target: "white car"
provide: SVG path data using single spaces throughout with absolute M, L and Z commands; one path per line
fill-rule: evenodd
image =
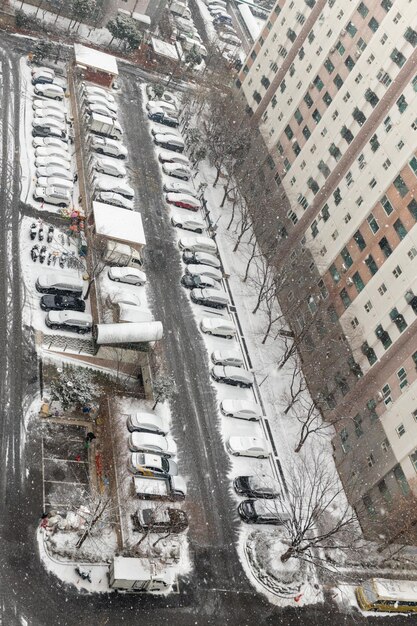
M 223 319 L 213 318 L 203 318 L 200 324 L 200 328 L 202 332 L 207 334 L 226 338 L 231 340 L 236 334 L 236 329 L 234 325 L 231 321 Z
M 202 264 L 210 266 L 219 269 L 221 266 L 220 260 L 212 254 L 204 252 L 191 252 L 185 251 L 182 255 L 183 261 L 187 264 Z
M 224 351 L 216 350 L 211 353 L 211 358 L 212 362 L 216 365 L 230 366 L 237 367 L 244 367 L 244 362 L 243 357 L 239 351 L 228 350 Z
M 43 177 L 56 177 L 72 181 L 73 179 L 73 175 L 70 171 L 59 166 L 53 165 L 49 165 L 51 166 L 37 168 L 36 175 L 38 178 Z
M 128 199 L 122 195 L 117 193 L 102 191 L 95 193 L 95 200 L 107 204 L 118 207 L 124 208 L 130 210 L 134 210 L 134 202 Z
M 40 127 L 45 126 L 51 127 L 56 129 L 63 133 L 67 133 L 67 128 L 65 123 L 53 117 L 47 116 L 44 117 L 40 116 L 34 116 L 32 122 L 32 126 Z
M 174 136 L 178 138 L 182 139 L 181 133 L 175 128 L 171 127 L 161 126 L 163 125 L 152 124 L 151 127 L 151 132 L 153 136 L 159 135 L 170 136 Z M 156 109 L 155 112 L 157 111 Z
M 132 453 L 129 458 L 127 464 L 129 471 L 135 474 L 158 477 L 174 476 L 178 476 L 178 468 L 175 462 L 163 456 L 153 454 L 141 453 Z
M 35 162 L 36 167 L 45 167 L 56 166 L 68 170 L 70 169 L 70 162 L 64 158 L 60 158 L 60 156 L 54 155 L 50 155 L 48 156 L 44 156 L 36 157 Z
M 200 234 L 204 232 L 205 228 L 204 222 L 196 217 L 191 217 L 183 216 L 175 214 L 171 218 L 171 222 L 174 226 Z
M 186 250 L 194 252 L 203 252 L 211 254 L 216 254 L 217 250 L 217 246 L 214 240 L 210 237 L 195 235 L 197 236 L 181 237 L 178 243 L 179 249 L 184 251 Z
M 186 166 L 179 163 L 163 163 L 162 169 L 164 173 L 171 177 L 178 178 L 187 181 L 191 179 L 192 175 L 190 168 Z M 190 194 L 195 196 L 195 193 Z M 164 188 L 164 190 L 169 191 Z
M 146 282 L 146 277 L 145 273 L 140 270 L 135 268 L 123 267 L 110 267 L 108 271 L 108 277 L 112 280 L 116 282 L 121 282 L 130 284 L 138 286 L 143 286 Z
M 186 167 L 190 168 L 191 164 L 187 156 L 170 151 L 160 150 L 158 156 L 159 161 L 162 163 L 170 163 L 179 164 Z
M 134 199 L 134 189 L 127 184 L 126 182 L 117 180 L 114 177 L 106 175 L 99 175 L 94 178 L 94 187 L 97 192 L 110 192 L 117 193 L 121 195 L 130 200 Z
M 260 437 L 242 436 L 232 436 L 227 440 L 226 446 L 228 450 L 232 455 L 237 456 L 254 457 L 260 459 L 264 459 L 271 455 L 268 442 L 266 439 Z
M 178 113 L 176 107 L 172 104 L 168 102 L 166 102 L 162 100 L 150 100 L 146 105 L 146 109 L 149 111 L 154 110 L 152 109 L 160 108 L 172 114 L 177 115 Z
M 115 103 L 115 99 L 114 97 L 110 92 L 103 88 L 97 86 L 91 85 L 84 85 L 84 90 L 85 94 L 92 95 L 97 95 L 103 98 L 108 102 L 111 103 Z
M 252 421 L 258 421 L 262 414 L 261 406 L 253 402 L 230 399 L 226 399 L 220 402 L 220 409 L 223 415 L 230 417 Z
M 53 158 L 57 157 L 61 160 L 69 164 L 71 163 L 71 158 L 68 152 L 64 148 L 48 146 L 49 147 L 37 147 L 35 150 L 35 159 L 42 158 Z
M 71 195 L 69 191 L 61 188 L 53 187 L 44 187 L 40 186 L 35 189 L 33 196 L 35 200 L 43 202 L 50 204 L 56 205 L 62 208 L 68 207 L 71 201 Z
M 73 181 L 65 179 L 55 176 L 51 177 L 39 177 L 37 183 L 40 187 L 53 187 L 72 192 L 74 185 Z
M 126 423 L 127 427 L 130 432 L 140 431 L 144 432 L 148 432 L 160 435 L 167 435 L 168 430 L 165 426 L 163 418 L 155 413 L 145 412 L 138 412 L 128 416 Z
M 228 33 L 219 33 L 219 38 L 226 43 L 234 46 L 238 46 L 241 45 L 241 40 L 236 36 L 232 34 Z
M 90 145 L 93 150 L 98 153 L 101 154 L 114 157 L 121 159 L 125 159 L 127 156 L 127 149 L 122 145 L 120 141 L 108 138 L 98 136 L 90 135 Z
M 124 178 L 127 174 L 126 168 L 118 161 L 114 159 L 103 157 L 105 158 L 98 158 L 94 159 L 93 166 L 96 171 L 112 176 L 119 178 Z
M 96 105 L 103 106 L 107 109 L 117 114 L 118 108 L 117 104 L 113 101 L 109 101 L 105 96 L 97 94 L 87 94 L 85 99 L 88 106 L 92 105 Z
M 162 435 L 144 432 L 132 432 L 129 437 L 128 440 L 129 449 L 134 452 L 144 452 L 158 454 L 168 457 L 176 456 L 177 450 L 176 446 L 173 440 L 169 439 Z
M 195 275 L 208 276 L 214 280 L 218 281 L 222 281 L 222 272 L 218 269 L 208 265 L 202 264 L 188 264 L 185 270 L 186 274 L 191 275 Z
M 194 189 L 190 186 L 191 185 L 184 182 L 167 181 L 169 182 L 164 183 L 163 188 L 164 191 L 167 192 L 184 193 L 196 197 L 198 192 Z
M 93 113 L 107 117 L 116 120 L 118 116 L 116 115 L 118 114 L 113 111 L 111 111 L 108 107 L 103 104 L 92 104 L 86 103 L 86 109 L 88 112 Z
M 39 99 L 34 99 L 31 107 L 35 110 L 43 109 L 47 109 L 61 112 L 65 114 L 66 112 L 65 104 L 62 102 L 57 102 L 49 100 Z
M 158 99 L 159 101 L 163 101 L 171 104 L 177 108 L 179 107 L 179 103 L 178 99 L 172 92 L 168 91 L 164 91 L 164 93 Z M 154 90 L 152 85 L 147 85 L 146 90 L 147 95 L 150 101 L 156 98 Z
M 211 370 L 211 376 L 215 381 L 243 388 L 251 388 L 254 382 L 254 377 L 252 373 L 242 368 L 230 366 L 215 365 Z
M 201 207 L 199 200 L 190 195 L 179 193 L 166 193 L 165 198 L 168 203 L 178 207 L 196 211 Z
M 32 145 L 36 148 L 59 148 L 67 152 L 68 150 L 68 144 L 61 139 L 53 137 L 34 137 L 32 141 Z
M 64 90 L 61 86 L 54 84 L 36 84 L 34 87 L 35 94 L 49 98 L 57 100 L 63 100 L 65 94 Z
M 35 119 L 44 118 L 54 119 L 62 123 L 65 123 L 65 114 L 63 111 L 59 111 L 55 109 L 47 108 L 36 108 L 35 111 Z
M 107 300 L 110 305 L 124 305 L 131 306 L 140 307 L 141 303 L 140 299 L 133 291 L 126 289 L 121 289 L 113 293 L 111 293 L 107 296 Z
M 31 71 L 31 75 L 34 76 L 41 74 L 51 74 L 52 80 L 55 76 L 54 70 L 48 67 L 44 66 L 34 66 Z

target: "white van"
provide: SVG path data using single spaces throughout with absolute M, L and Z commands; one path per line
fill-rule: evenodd
M 60 271 L 59 272 L 49 273 L 43 273 L 38 276 L 35 285 L 38 292 L 46 294 L 59 295 L 70 295 L 81 296 L 83 291 L 84 284 L 82 278 L 75 275 L 64 273 Z
M 204 252 L 212 254 L 216 254 L 217 250 L 217 246 L 214 240 L 209 237 L 199 236 L 192 237 L 184 237 L 179 240 L 178 245 L 179 249 L 184 251 L 188 250 L 194 252 Z

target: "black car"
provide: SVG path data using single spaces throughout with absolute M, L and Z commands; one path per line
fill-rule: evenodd
M 158 111 L 156 112 L 151 112 L 148 114 L 148 118 L 153 121 L 157 122 L 166 126 L 176 128 L 179 126 L 179 121 L 175 118 L 170 116 L 162 111 Z
M 277 498 L 280 496 L 281 490 L 278 481 L 270 476 L 262 475 L 258 476 L 240 476 L 235 478 L 233 482 L 234 489 L 238 494 L 253 498 L 261 498 L 268 499 Z
M 32 85 L 41 84 L 52 84 L 54 79 L 52 76 L 46 75 L 40 75 L 36 77 L 35 77 L 31 80 Z
M 181 278 L 181 284 L 185 287 L 189 289 L 198 288 L 206 288 L 219 289 L 217 281 L 216 281 L 208 276 L 195 274 L 190 275 L 186 274 Z
M 67 141 L 67 137 L 65 132 L 61 131 L 56 128 L 47 126 L 34 126 L 32 132 L 32 137 L 55 137 L 59 138 L 64 141 Z
M 41 297 L 40 304 L 41 309 L 45 311 L 54 311 L 69 310 L 81 312 L 85 312 L 86 305 L 85 301 L 79 298 L 71 296 L 53 295 L 45 295 Z
M 279 501 L 251 500 L 245 500 L 238 505 L 238 512 L 242 520 L 247 523 L 262 524 L 282 525 L 291 520 L 291 516 L 284 510 L 282 510 L 282 506 Z

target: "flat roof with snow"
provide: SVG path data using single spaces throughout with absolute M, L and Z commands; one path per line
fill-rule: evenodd
M 94 201 L 92 202 L 96 234 L 122 242 L 133 244 L 141 247 L 146 245 L 146 240 L 144 232 L 142 218 L 140 213 Z
M 177 51 L 174 45 L 156 38 L 152 37 L 151 39 L 152 47 L 155 53 L 162 56 L 173 59 L 173 60 L 178 61 L 179 59 Z
M 74 47 L 75 58 L 76 64 L 89 68 L 108 73 L 114 76 L 118 76 L 118 70 L 116 58 L 113 56 L 75 42 Z
M 127 10 L 118 8 L 118 13 L 129 16 L 130 17 L 134 20 L 139 22 L 144 25 L 149 26 L 151 25 L 151 18 L 147 15 L 139 13 L 131 12 Z

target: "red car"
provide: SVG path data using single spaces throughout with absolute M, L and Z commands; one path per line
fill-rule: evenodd
M 200 202 L 195 198 L 189 195 L 180 193 L 176 193 L 172 192 L 166 194 L 166 201 L 169 203 L 182 208 L 191 210 L 196 211 L 201 208 Z

